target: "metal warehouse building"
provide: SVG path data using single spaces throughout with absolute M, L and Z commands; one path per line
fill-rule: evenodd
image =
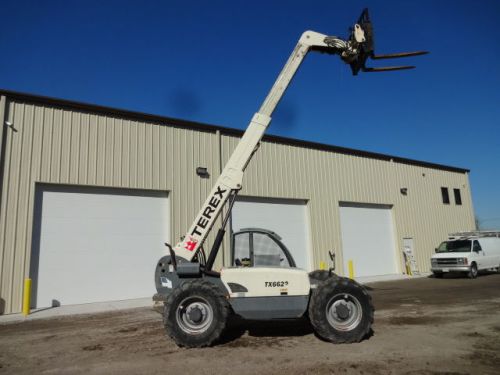
M 0 171 L 1 182 L 0 209 L 0 313 L 20 312 L 24 277 L 33 278 L 33 307 L 115 300 L 151 296 L 154 291 L 153 274 L 156 261 L 166 252 L 163 242 L 175 243 L 188 228 L 242 134 L 236 130 L 132 112 L 0 90 L 0 117 L 5 125 L 1 126 Z M 271 136 L 266 136 L 245 175 L 243 189 L 233 211 L 231 222 L 233 232 L 245 227 L 267 228 L 280 234 L 299 266 L 311 270 L 328 259 L 328 251 L 335 249 L 337 272 L 345 274 L 348 260 L 353 260 L 357 276 L 404 274 L 403 247 L 412 248 L 419 272 L 429 272 L 429 258 L 437 244 L 451 232 L 474 229 L 474 218 L 468 176 L 468 170 L 367 152 Z M 227 238 L 224 249 L 219 255 L 218 264 L 231 265 L 230 245 Z M 196 167 L 206 167 L 210 175 L 202 178 L 196 174 Z

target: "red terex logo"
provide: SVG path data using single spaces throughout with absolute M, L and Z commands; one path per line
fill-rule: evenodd
M 192 238 L 190 240 L 186 242 L 185 247 L 185 249 L 189 251 L 193 251 L 196 246 L 196 245 L 198 241 L 197 241 Z

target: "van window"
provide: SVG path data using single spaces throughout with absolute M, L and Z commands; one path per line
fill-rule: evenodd
M 456 252 L 470 252 L 471 250 L 472 241 L 470 240 L 458 240 L 456 241 L 446 241 L 440 244 L 438 248 L 437 249 L 437 253 Z
M 476 240 L 474 240 L 473 245 L 473 251 L 481 251 L 482 249 L 478 241 Z

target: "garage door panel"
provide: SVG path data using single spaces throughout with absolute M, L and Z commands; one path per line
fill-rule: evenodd
M 349 259 L 353 261 L 355 270 L 355 275 L 360 277 L 367 276 L 385 275 L 397 273 L 395 254 L 393 223 L 391 209 L 386 206 L 368 205 L 370 206 L 352 205 L 340 207 L 341 228 L 344 264 L 344 269 L 347 275 L 348 263 Z
M 116 189 L 99 189 L 75 187 L 42 187 L 37 188 L 38 211 L 35 216 L 34 233 L 39 232 L 39 241 L 34 237 L 32 272 L 34 278 L 37 307 L 52 306 L 52 300 L 56 300 L 63 304 L 72 304 L 147 297 L 154 293 L 153 272 L 154 264 L 165 252 L 163 243 L 169 241 L 169 201 L 165 193 Z

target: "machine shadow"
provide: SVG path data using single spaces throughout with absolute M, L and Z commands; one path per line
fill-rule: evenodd
M 304 336 L 313 333 L 313 329 L 308 320 L 304 319 L 297 320 L 279 321 L 252 321 L 247 323 L 248 336 L 257 337 L 264 337 L 268 336 L 275 337 Z
M 221 345 L 234 343 L 244 335 L 247 333 L 249 337 L 261 338 L 270 337 L 268 338 L 287 337 L 300 337 L 312 334 L 324 341 L 321 337 L 317 336 L 308 320 L 304 318 L 296 320 L 255 321 L 245 320 L 238 317 L 232 317 L 228 324 L 227 328 L 216 345 Z M 372 328 L 362 341 L 370 339 L 375 334 Z
M 230 343 L 239 339 L 246 333 L 251 337 L 284 337 L 305 336 L 313 333 L 313 329 L 307 319 L 293 320 L 265 321 L 259 321 L 245 320 L 235 316 L 228 321 L 228 326 L 219 340 L 218 345 Z

